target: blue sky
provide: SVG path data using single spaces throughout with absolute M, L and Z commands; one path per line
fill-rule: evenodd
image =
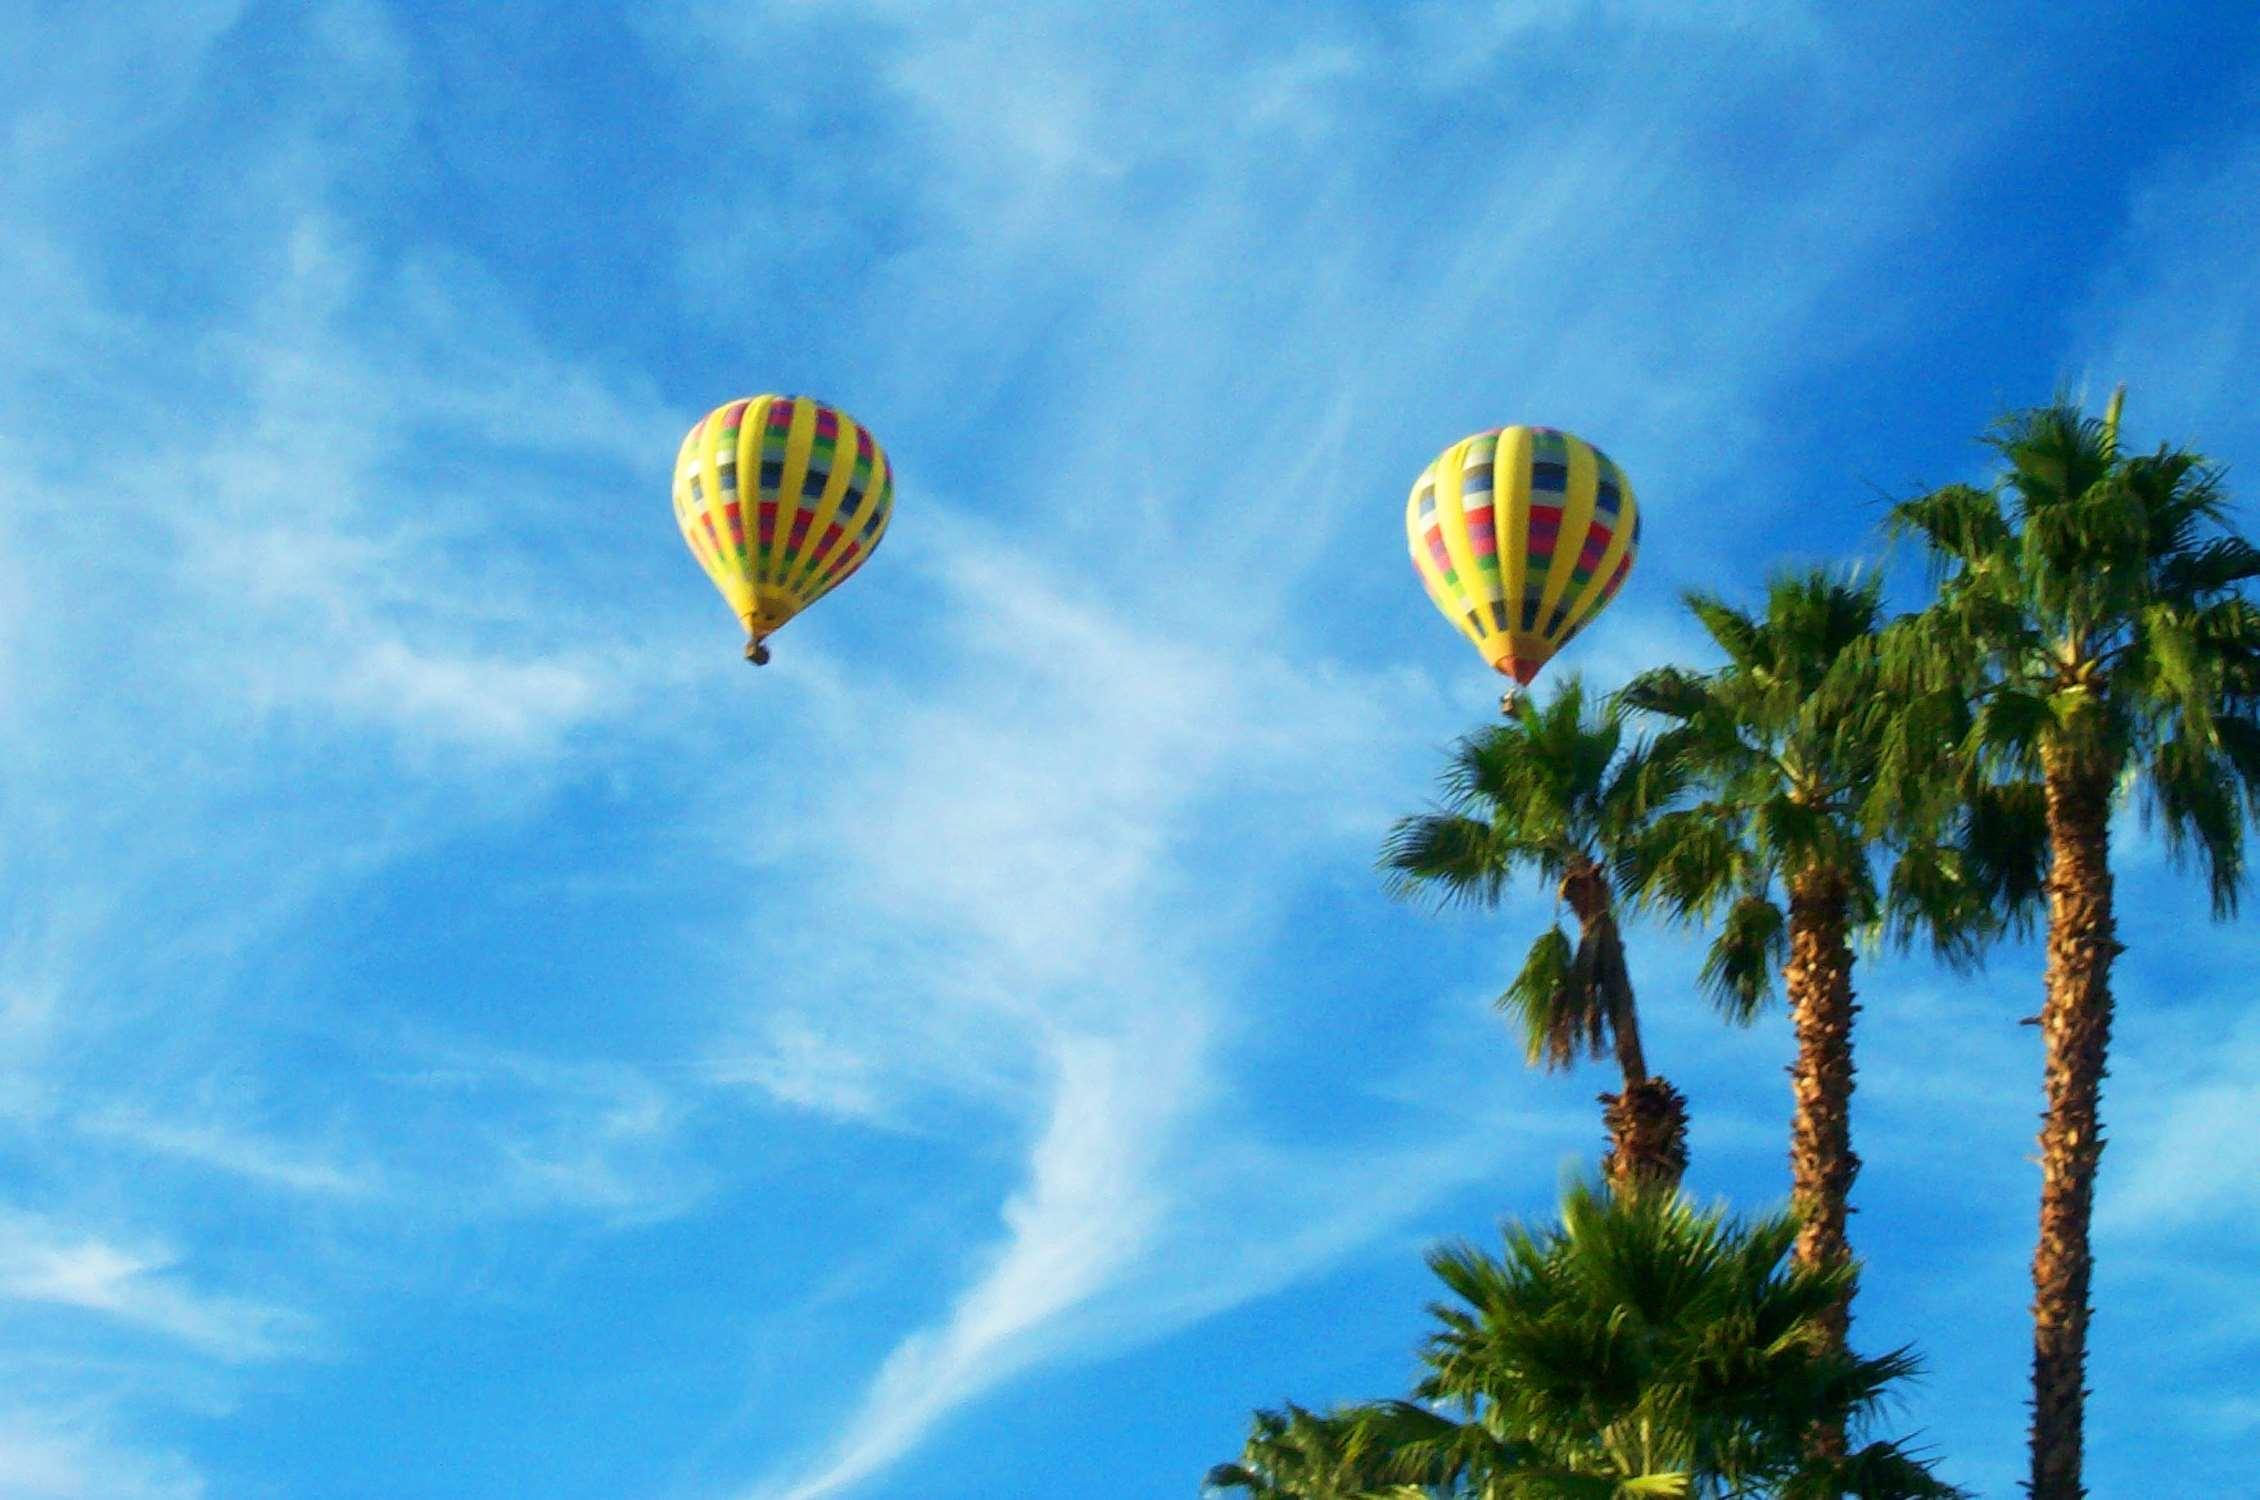
M 33 3 L 0 16 L 0 1493 L 12 1497 L 648 1497 L 653 1500 L 1188 1494 L 1260 1405 L 1400 1391 L 1429 1293 L 1419 1249 L 1548 1209 L 1564 1169 L 1598 1150 L 1597 1075 L 1526 1074 L 1488 1005 L 1550 901 L 1442 919 L 1385 900 L 1370 865 L 1389 820 L 1423 805 L 1446 744 L 1490 715 L 1498 684 L 1426 603 L 1401 550 L 1404 490 L 1446 442 L 1504 421 L 1568 426 L 1627 468 L 1649 519 L 1640 567 L 1567 659 L 1601 682 L 1703 651 L 1674 601 L 1690 585 L 1747 597 L 1777 565 L 1867 555 L 1886 499 L 1984 472 L 1972 436 L 2002 408 L 2127 380 L 2129 430 L 2260 471 L 2260 15 L 2247 8 L 1528 4 L 990 5 L 879 0 L 490 7 Z M 2209 1493 L 2245 1483 L 2257 1435 L 2260 1038 L 2243 927 L 2214 927 L 2131 819 L 2119 840 L 2124 935 L 2089 1429 L 2094 1492 Z M 1856 1336 L 1921 1345 L 1933 1368 L 1902 1414 L 1959 1482 L 2007 1496 L 2021 1471 L 2038 1077 L 2034 951 L 1960 982 L 1908 960 L 1862 961 L 1856 1243 L 1871 1260 Z M 672 531 L 667 480 L 681 432 L 711 405 L 763 389 L 821 394 L 872 425 L 898 466 L 897 521 L 872 565 L 745 668 L 731 622 Z M 1763 1208 L 1785 1193 L 1787 1025 L 1728 1034 L 1693 997 L 1694 940 L 1644 927 L 1632 947 L 1655 1063 L 1691 1096 L 1695 1190 Z

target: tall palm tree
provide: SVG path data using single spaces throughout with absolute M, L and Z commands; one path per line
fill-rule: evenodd
M 1672 726 L 1652 746 L 1652 759 L 1690 779 L 1696 800 L 1653 821 L 1636 855 L 1643 891 L 1685 918 L 1723 917 L 1701 976 L 1717 1001 L 1740 1020 L 1761 1010 L 1780 967 L 1796 1041 L 1790 1159 L 1792 1203 L 1801 1216 L 1796 1261 L 1813 1270 L 1849 1262 L 1848 1197 L 1861 1163 L 1851 1143 L 1850 1105 L 1855 1086 L 1853 940 L 1858 931 L 1887 918 L 1903 939 L 1925 934 L 1951 963 L 1973 962 L 1986 925 L 1952 854 L 1922 830 L 1942 800 L 1939 779 L 1902 755 L 1893 769 L 1903 802 L 1891 826 L 1877 826 L 1870 795 L 1892 741 L 1890 708 L 1877 691 L 1876 631 L 1882 622 L 1880 580 L 1815 570 L 1774 580 L 1761 618 L 1699 593 L 1686 601 L 1728 660 L 1708 674 L 1667 667 L 1641 675 L 1620 694 L 1624 705 L 1661 717 Z M 1849 1301 L 1830 1312 L 1827 1327 L 1841 1346 L 1849 1328 Z M 1879 877 L 1877 840 L 1895 835 L 1900 857 Z
M 1897 1444 L 1874 1440 L 1850 1456 L 1815 1457 L 1804 1450 L 1814 1424 L 1865 1427 L 1917 1362 L 1905 1349 L 1866 1360 L 1842 1352 L 1824 1322 L 1858 1272 L 1847 1262 L 1816 1269 L 1784 1265 L 1798 1228 L 1788 1213 L 1744 1222 L 1667 1193 L 1620 1194 L 1578 1186 L 1568 1192 L 1559 1225 L 1508 1227 L 1501 1257 L 1458 1245 L 1433 1252 L 1429 1262 L 1450 1295 L 1435 1306 L 1415 1400 L 1349 1408 L 1323 1420 L 1338 1445 L 1358 1453 L 1363 1496 L 1435 1494 L 1481 1500 L 1631 1500 L 1635 1497 L 1800 1497 L 1855 1494 L 1866 1500 L 1940 1500 L 1960 1494 Z
M 2035 1331 L 2030 1489 L 2034 1500 L 2079 1500 L 2081 1476 L 2094 1179 L 2103 1144 L 2099 1110 L 2112 1018 L 2111 965 L 2119 952 L 2108 841 L 2115 801 L 2129 791 L 2162 823 L 2172 853 L 2204 870 L 2216 918 L 2234 911 L 2243 872 L 2243 829 L 2260 796 L 2260 613 L 2241 590 L 2260 575 L 2260 552 L 2229 526 L 2219 478 L 2197 454 L 2175 448 L 2128 455 L 2117 440 L 2122 391 L 2097 420 L 2066 401 L 2003 418 L 1987 438 L 2005 466 L 1993 487 L 1950 486 L 1894 508 L 1892 528 L 1928 543 L 1940 584 L 1935 606 L 1895 636 L 1884 661 L 1903 691 L 1963 694 L 1975 705 L 1965 746 L 1970 774 L 1995 788 L 2023 789 L 2045 832 L 2047 939 L 2042 1028 L 2046 1106 L 2039 1141 L 2042 1184 L 2038 1243 L 2033 1264 Z
M 1506 722 L 1461 741 L 1443 777 L 1444 801 L 1437 811 L 1399 821 L 1387 839 L 1381 859 L 1393 892 L 1496 907 L 1516 874 L 1528 870 L 1553 885 L 1579 926 L 1574 947 L 1558 921 L 1539 937 L 1498 1005 L 1520 1021 L 1528 1061 L 1551 1070 L 1614 1054 L 1622 1081 L 1619 1093 L 1601 1095 L 1610 1149 L 1603 1168 L 1613 1185 L 1677 1184 L 1686 1168 L 1686 1103 L 1678 1090 L 1648 1068 L 1619 926 L 1612 866 L 1623 857 L 1672 788 L 1623 746 L 1623 723 L 1611 704 L 1589 698 L 1580 680 L 1570 676 L 1543 707 L 1527 696 L 1517 700 Z

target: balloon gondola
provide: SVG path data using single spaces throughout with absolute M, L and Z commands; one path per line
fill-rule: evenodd
M 1640 535 L 1639 513 L 1629 480 L 1605 454 L 1572 435 L 1549 428 L 1512 426 L 1474 435 L 1448 447 L 1420 474 L 1407 501 L 1406 522 L 1412 561 L 1433 603 L 1500 673 L 1514 679 L 1502 706 L 1509 706 L 1557 651 L 1594 619 L 1614 597 L 1632 566 Z
M 694 424 L 680 447 L 674 474 L 673 505 L 685 542 L 747 632 L 746 658 L 758 666 L 770 659 L 766 638 L 861 567 L 886 533 L 893 502 L 892 473 L 886 455 L 868 432 L 842 411 L 808 398 L 764 395 L 725 403 Z

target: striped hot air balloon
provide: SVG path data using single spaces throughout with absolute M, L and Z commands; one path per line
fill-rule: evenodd
M 1639 539 L 1639 516 L 1631 486 L 1614 462 L 1580 439 L 1554 429 L 1515 426 L 1471 436 L 1448 448 L 1418 477 L 1405 514 L 1412 561 L 1434 603 L 1498 671 L 1527 686 L 1551 656 L 1608 605 L 1630 571 Z
M 676 518 L 690 550 L 741 621 L 747 635 L 746 657 L 758 664 L 768 660 L 765 638 L 857 570 L 881 541 L 891 516 L 893 493 L 889 461 L 868 432 L 839 410 L 804 397 L 764 395 L 725 403 L 694 424 L 680 448 L 672 488 Z

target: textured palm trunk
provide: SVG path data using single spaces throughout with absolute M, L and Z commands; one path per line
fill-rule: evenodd
M 1678 1187 L 1687 1166 L 1687 1114 L 1685 1096 L 1661 1076 L 1627 1084 L 1621 1093 L 1599 1095 L 1610 1145 L 1601 1167 L 1612 1189 L 1621 1194 L 1652 1188 L 1668 1192 Z
M 1852 1030 L 1857 1009 L 1851 983 L 1853 956 L 1848 943 L 1848 889 L 1842 878 L 1826 871 L 1803 874 L 1790 887 L 1789 954 L 1784 981 L 1798 1049 L 1792 1071 L 1793 1107 L 1791 1150 L 1792 1198 L 1803 1218 L 1793 1257 L 1798 1265 L 1816 1268 L 1839 1266 L 1851 1258 L 1847 1232 L 1848 1196 L 1861 1164 L 1850 1143 L 1849 1107 L 1854 1085 Z M 1847 1439 L 1841 1421 L 1816 1429 L 1812 1446 L 1821 1457 L 1841 1457 Z M 1829 1338 L 1840 1350 L 1846 1346 L 1851 1312 L 1846 1298 L 1821 1320 Z
M 1585 863 L 1573 869 L 1562 883 L 1563 896 L 1580 923 L 1581 950 L 1592 953 L 1594 987 L 1606 1004 L 1614 1050 L 1624 1084 L 1621 1093 L 1599 1095 L 1609 1146 L 1602 1163 L 1604 1178 L 1620 1193 L 1647 1187 L 1676 1188 L 1687 1166 L 1685 1098 L 1668 1081 L 1649 1075 L 1642 1046 L 1636 1004 L 1613 907 L 1613 894 L 1605 872 L 1597 864 Z
M 2046 1106 L 2039 1143 L 2042 1184 L 2039 1237 L 2034 1262 L 2034 1389 L 2029 1492 L 2033 1500 L 2080 1500 L 2082 1496 L 2084 1381 L 2092 1258 L 2088 1239 L 2095 1177 L 2103 1145 L 2098 1113 L 2113 1009 L 2109 985 L 2111 965 L 2122 947 L 2115 938 L 2112 879 L 2108 861 L 2110 777 L 2077 767 L 2059 754 L 2045 761 L 2045 794 L 2051 854 L 2045 996 L 2041 1018 Z

